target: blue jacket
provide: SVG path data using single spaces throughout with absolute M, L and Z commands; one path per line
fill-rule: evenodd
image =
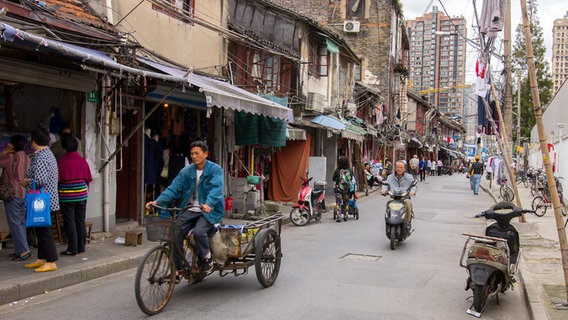
M 209 222 L 213 224 L 220 223 L 223 217 L 224 211 L 224 199 L 223 195 L 224 183 L 224 177 L 222 168 L 214 162 L 206 160 L 203 172 L 200 178 L 198 188 L 198 198 L 200 204 L 206 204 L 211 207 L 211 211 L 203 214 Z M 170 185 L 156 200 L 159 206 L 168 206 L 180 199 L 179 205 L 181 208 L 185 207 L 193 194 L 196 182 L 196 168 L 194 163 L 182 169 Z

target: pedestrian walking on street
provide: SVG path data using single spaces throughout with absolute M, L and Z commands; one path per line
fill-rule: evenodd
M 5 209 L 7 221 L 14 246 L 14 253 L 11 254 L 12 260 L 17 261 L 23 261 L 27 260 L 32 256 L 26 236 L 26 231 L 25 222 L 26 218 L 25 199 L 25 188 L 21 185 L 21 181 L 24 177 L 30 163 L 30 159 L 27 155 L 24 149 L 27 144 L 27 140 L 22 135 L 15 135 L 10 138 L 7 148 L 0 153 L 0 167 L 3 169 L 1 179 L 2 186 L 11 186 L 11 199 L 6 198 L 2 198 Z
M 57 185 L 58 181 L 58 173 L 57 162 L 52 152 L 49 147 L 50 136 L 48 130 L 44 128 L 38 128 L 32 132 L 31 139 L 31 145 L 35 152 L 25 177 L 22 181 L 22 186 L 31 187 L 31 180 L 35 180 L 37 189 L 42 188 L 50 195 L 50 209 L 52 214 L 60 209 Z M 38 227 L 34 228 L 37 239 L 38 250 L 37 261 L 24 265 L 25 268 L 34 269 L 35 272 L 45 272 L 57 270 L 56 262 L 59 258 L 51 230 L 51 227 Z
M 479 155 L 475 156 L 474 162 L 473 162 L 468 170 L 468 174 L 470 175 L 470 184 L 474 194 L 478 195 L 479 188 L 483 171 L 483 165 L 480 160 L 480 159 Z
M 423 157 L 422 158 L 419 163 L 419 169 L 420 181 L 425 181 L 425 177 L 428 170 L 427 167 L 428 162 L 427 158 Z
M 64 230 L 67 237 L 68 243 L 67 249 L 59 254 L 71 256 L 85 252 L 86 234 L 85 219 L 89 185 L 92 180 L 91 172 L 87 161 L 77 153 L 78 144 L 77 140 L 71 135 L 64 135 L 61 143 L 65 153 L 58 161 L 59 182 L 58 187 L 61 212 L 64 222 Z
M 409 170 L 412 175 L 415 181 L 417 179 L 419 167 L 420 162 L 417 155 L 415 154 L 411 160 L 409 162 L 409 166 L 410 170 Z

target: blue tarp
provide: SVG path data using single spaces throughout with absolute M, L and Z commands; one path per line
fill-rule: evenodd
M 324 115 L 319 115 L 317 116 L 310 121 L 312 122 L 332 129 L 339 130 L 345 130 L 347 129 L 347 125 L 346 125 L 340 121 Z

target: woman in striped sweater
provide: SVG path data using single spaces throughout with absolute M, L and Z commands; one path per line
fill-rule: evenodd
M 65 135 L 61 137 L 61 142 L 63 149 L 67 152 L 57 161 L 58 165 L 59 181 L 58 188 L 60 207 L 64 223 L 64 228 L 68 242 L 68 246 L 66 251 L 61 252 L 62 255 L 74 256 L 76 254 L 85 252 L 86 235 L 85 220 L 89 185 L 92 180 L 91 172 L 87 161 L 79 155 L 77 151 L 78 145 L 77 140 L 71 135 Z

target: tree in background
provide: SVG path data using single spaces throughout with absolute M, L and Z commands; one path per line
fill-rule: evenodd
M 537 0 L 527 0 L 528 17 L 530 22 L 530 27 L 533 39 L 532 40 L 533 51 L 535 62 L 535 67 L 541 103 L 544 109 L 552 99 L 553 89 L 553 83 L 550 72 L 549 61 L 545 58 L 546 50 L 541 26 L 537 14 Z M 524 35 L 522 22 L 516 27 L 516 37 L 513 52 L 513 63 L 516 70 L 521 70 L 522 74 L 520 88 L 521 92 L 521 137 L 530 137 L 531 131 L 535 124 L 534 110 L 529 77 L 526 71 L 527 60 L 526 45 Z M 517 99 L 513 98 L 514 109 L 516 111 Z M 517 92 L 515 92 L 513 97 L 517 96 Z M 516 119 L 512 122 L 516 123 Z

